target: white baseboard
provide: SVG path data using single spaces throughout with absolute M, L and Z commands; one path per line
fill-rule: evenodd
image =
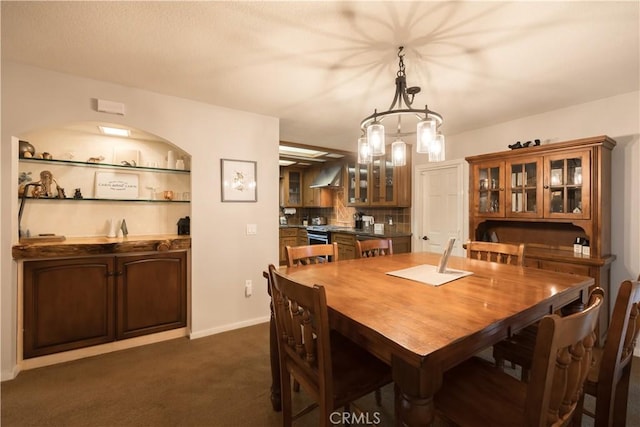
M 251 319 L 240 322 L 229 324 L 214 328 L 204 330 L 200 331 L 192 331 L 190 335 L 190 339 L 196 339 L 224 332 L 254 325 L 268 322 L 270 319 L 270 315 L 262 317 Z

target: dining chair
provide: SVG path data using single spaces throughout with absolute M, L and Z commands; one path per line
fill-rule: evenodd
M 328 244 L 305 245 L 299 246 L 286 246 L 287 266 L 291 267 L 299 265 L 305 265 L 314 264 L 332 261 L 338 261 L 338 246 L 336 242 Z
M 361 241 L 356 239 L 356 258 L 363 258 L 379 256 L 386 255 L 393 255 L 393 245 L 391 239 L 370 239 Z
M 446 372 L 442 382 L 442 387 L 435 395 L 436 413 L 441 417 L 459 426 L 568 426 L 577 407 L 590 366 L 599 311 L 604 299 L 604 291 L 597 287 L 591 294 L 589 305 L 585 310 L 563 317 L 556 314 L 547 315 L 539 323 L 539 330 L 535 344 L 530 382 L 525 383 L 478 357 L 473 357 Z
M 512 264 L 520 266 L 524 265 L 524 253 L 525 247 L 524 243 L 518 244 L 501 243 L 477 241 L 468 241 L 466 244 L 467 257 L 469 258 L 507 264 Z
M 579 404 L 580 411 L 576 413 L 574 425 L 580 426 L 582 413 L 594 418 L 594 427 L 607 426 L 625 426 L 627 407 L 630 374 L 634 350 L 640 329 L 640 282 L 627 280 L 622 282 L 617 295 L 606 340 L 602 347 L 594 347 L 593 352 L 593 361 L 584 386 L 584 393 L 595 397 L 595 411 L 590 411 L 583 407 L 582 399 Z M 531 369 L 533 349 L 535 342 L 535 336 L 517 334 L 511 339 L 514 351 L 511 355 L 517 355 L 512 360 L 524 370 Z
M 307 286 L 285 277 L 271 264 L 269 268 L 271 292 L 274 306 L 280 365 L 283 426 L 290 426 L 294 420 L 306 414 L 315 408 L 319 408 L 321 426 L 332 426 L 331 413 L 342 407 L 347 412 L 351 402 L 371 393 L 392 381 L 391 368 L 386 364 L 344 336 L 329 328 L 329 320 L 325 289 L 321 285 Z M 292 378 L 298 381 L 304 390 L 309 393 L 315 402 L 293 415 L 291 383 Z

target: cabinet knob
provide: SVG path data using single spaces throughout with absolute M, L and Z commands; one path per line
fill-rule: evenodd
M 170 246 L 169 242 L 165 241 L 162 242 L 158 243 L 156 247 L 156 250 L 161 252 L 170 250 Z
M 548 185 L 544 185 L 543 188 L 545 189 L 549 189 L 549 186 Z
M 428 235 L 427 237 L 426 235 L 422 237 L 422 240 L 429 240 Z

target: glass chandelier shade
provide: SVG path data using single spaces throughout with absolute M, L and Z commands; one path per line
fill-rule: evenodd
M 373 159 L 372 151 L 367 138 L 365 136 L 358 138 L 358 164 L 370 164 Z
M 432 118 L 426 118 L 417 123 L 417 127 L 416 148 L 417 153 L 422 153 L 424 154 L 429 153 L 430 145 L 435 141 L 436 135 L 436 121 Z
M 428 155 L 429 153 L 429 162 L 439 162 L 445 160 L 445 138 L 443 134 L 438 134 L 435 138 L 432 144 L 430 145 Z
M 406 166 L 406 143 L 399 138 L 391 144 L 392 155 L 392 166 Z
M 370 148 L 373 156 L 380 156 L 385 155 L 385 133 L 384 126 L 380 122 L 376 121 L 367 127 L 367 141 Z

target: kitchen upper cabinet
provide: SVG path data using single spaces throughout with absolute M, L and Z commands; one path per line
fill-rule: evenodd
M 333 207 L 333 190 L 322 188 L 311 188 L 310 186 L 318 175 L 321 169 L 317 168 L 310 168 L 303 171 L 303 180 L 304 186 L 302 191 L 303 195 L 303 207 Z
M 377 206 L 410 207 L 411 203 L 411 195 L 410 156 L 408 152 L 407 165 L 394 167 L 391 160 L 391 152 L 384 156 L 375 158 L 370 165 L 365 165 L 354 162 L 349 162 L 346 167 L 345 193 L 347 206 Z
M 286 207 L 303 207 L 303 173 L 301 169 L 289 168 L 280 168 L 280 205 Z

